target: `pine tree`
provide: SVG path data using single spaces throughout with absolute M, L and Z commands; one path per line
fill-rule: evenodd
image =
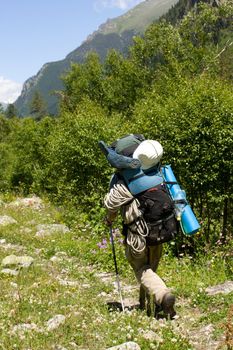
M 30 113 L 34 119 L 39 120 L 40 120 L 46 115 L 46 111 L 47 112 L 45 103 L 41 95 L 38 91 L 35 91 L 35 92 L 32 98 L 30 106 Z
M 4 115 L 4 109 L 2 104 L 0 102 L 0 115 Z
M 17 116 L 17 111 L 14 105 L 15 104 L 9 104 L 5 112 L 5 114 L 6 118 L 10 119 L 16 116 Z

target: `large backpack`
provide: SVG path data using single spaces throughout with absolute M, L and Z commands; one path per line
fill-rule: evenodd
M 174 201 L 172 199 L 167 188 L 165 181 L 143 191 L 133 196 L 139 201 L 139 209 L 142 214 L 142 217 L 145 221 L 147 225 L 149 233 L 146 239 L 147 245 L 151 246 L 171 241 L 177 236 L 179 229 L 179 223 L 176 218 Z M 123 225 L 123 235 L 127 236 L 127 232 L 130 227 L 135 227 L 135 222 L 128 225 L 126 224 Z M 128 185 L 120 173 L 118 176 L 122 179 L 131 193 L 130 189 L 131 187 L 128 181 Z M 156 176 L 158 179 L 160 175 L 161 177 L 161 172 L 159 171 Z
M 159 165 L 144 172 L 139 166 L 134 167 L 128 166 L 128 158 L 131 157 L 138 145 L 145 140 L 144 136 L 140 134 L 131 134 L 125 136 L 111 144 L 109 149 L 110 153 L 106 153 L 107 158 L 112 166 L 116 166 L 117 164 L 121 164 L 117 171 L 118 177 L 122 178 L 127 187 L 133 196 L 138 200 L 140 204 L 139 208 L 150 232 L 146 238 L 147 245 L 157 245 L 174 239 L 178 231 L 178 224 L 175 215 L 175 210 L 173 201 L 170 196 L 165 183 L 161 169 Z M 123 224 L 123 234 L 126 235 L 131 225 L 136 226 L 134 222 L 129 225 Z M 117 157 L 117 163 L 115 160 L 115 156 L 111 154 L 112 150 L 121 156 L 120 161 Z M 125 161 L 125 169 L 123 166 Z M 102 148 L 103 144 L 99 146 Z M 111 159 L 108 158 L 111 155 Z
M 164 182 L 136 196 L 140 204 L 139 208 L 148 227 L 149 233 L 146 239 L 148 245 L 155 245 L 171 241 L 175 238 L 178 232 L 178 221 L 176 220 L 174 203 L 170 196 Z
M 116 153 L 127 157 L 132 157 L 133 153 L 137 147 L 141 142 L 145 140 L 145 137 L 141 134 L 128 134 L 118 139 L 112 143 L 110 147 L 116 151 Z

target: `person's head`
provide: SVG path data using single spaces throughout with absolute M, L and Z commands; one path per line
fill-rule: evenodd
M 144 170 L 151 168 L 157 165 L 160 161 L 162 157 L 163 153 L 163 148 L 161 144 L 157 141 L 153 140 L 145 140 L 140 143 L 136 149 L 133 154 L 133 158 L 138 159 L 140 159 L 139 160 L 141 164 L 141 168 Z

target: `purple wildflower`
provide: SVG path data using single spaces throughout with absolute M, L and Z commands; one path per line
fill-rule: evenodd
M 103 239 L 102 242 L 98 242 L 97 245 L 100 249 L 106 249 L 107 247 L 107 240 L 105 239 Z

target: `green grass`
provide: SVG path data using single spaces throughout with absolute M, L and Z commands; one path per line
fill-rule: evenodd
M 190 333 L 182 330 L 194 331 L 211 323 L 214 327 L 213 338 L 218 339 L 223 336 L 228 313 L 233 301 L 233 294 L 210 297 L 205 292 L 205 288 L 230 279 L 229 270 L 221 255 L 200 256 L 194 260 L 187 256 L 177 260 L 169 254 L 164 254 L 158 272 L 177 296 L 177 310 L 180 317 L 177 321 L 160 321 L 147 317 L 145 313 L 136 309 L 124 313 L 107 309 L 107 299 L 118 301 L 118 296 L 111 282 L 107 284 L 98 277 L 99 272 L 112 272 L 114 282 L 114 267 L 107 229 L 98 235 L 87 223 L 72 226 L 69 233 L 62 234 L 56 233 L 44 238 L 36 238 L 36 225 L 44 223 L 64 223 L 61 213 L 45 200 L 45 208 L 40 211 L 24 208 L 0 207 L 0 215 L 9 215 L 17 220 L 17 224 L 0 227 L 0 238 L 13 245 L 7 249 L 0 245 L 0 261 L 9 254 L 22 255 L 31 255 L 34 259 L 34 264 L 29 268 L 20 270 L 18 276 L 0 275 L 1 292 L 0 297 L 0 350 L 53 349 L 61 347 L 68 349 L 86 349 L 93 350 L 104 349 L 131 340 L 137 342 L 143 350 L 151 349 L 168 350 L 183 350 L 194 349 Z M 128 296 L 124 289 L 125 285 L 137 285 L 133 274 L 125 260 L 123 246 L 117 241 L 121 238 L 118 235 L 115 239 L 120 275 L 124 298 Z M 65 315 L 65 322 L 52 331 L 47 331 L 46 322 L 57 314 Z M 106 246 L 99 249 L 98 245 L 105 237 L 107 241 Z M 31 329 L 27 330 L 18 329 L 21 324 L 30 325 Z M 130 295 L 137 299 L 137 289 Z M 65 280 L 68 284 L 64 285 Z

